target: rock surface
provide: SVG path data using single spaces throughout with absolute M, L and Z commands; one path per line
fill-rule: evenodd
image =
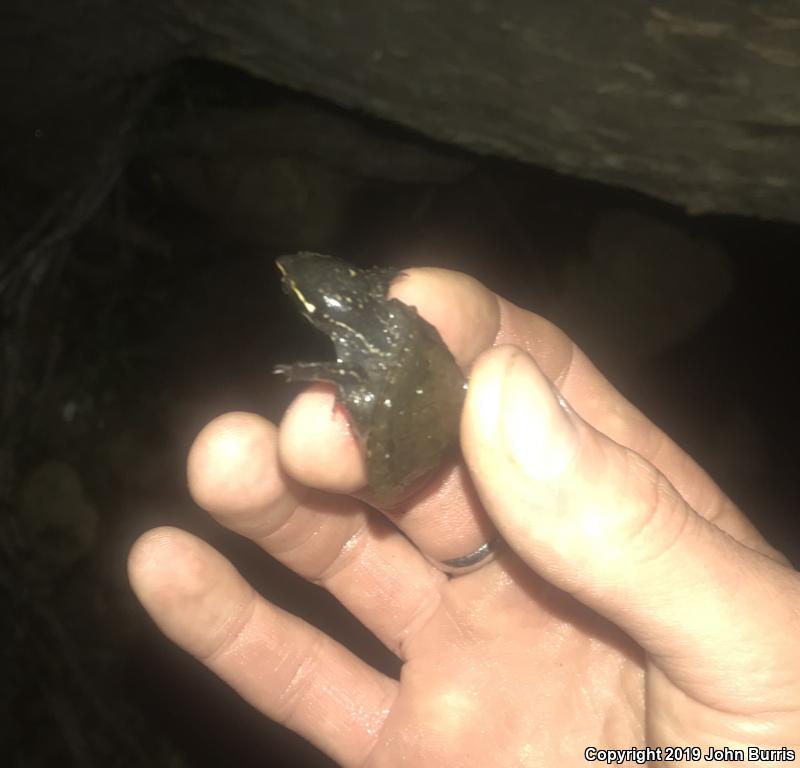
M 692 212 L 718 211 L 800 221 L 800 177 L 800 3 L 794 0 L 739 4 L 723 0 L 598 3 L 586 0 L 560 4 L 504 0 L 492 3 L 474 0 L 443 4 L 428 0 L 411 3 L 349 0 L 323 6 L 307 0 L 247 0 L 232 5 L 206 0 L 171 0 L 172 19 L 202 47 L 206 55 L 239 66 L 256 75 L 416 128 L 429 136 L 482 152 L 509 156 L 583 177 L 628 186 L 687 207 Z
M 0 53 L 6 126 L 14 129 L 0 160 L 12 161 L 29 139 L 31 157 L 40 155 L 44 140 L 56 143 L 63 116 L 71 114 L 70 103 L 99 86 L 148 72 L 182 56 L 201 56 L 234 65 L 259 77 L 397 122 L 437 139 L 484 153 L 506 156 L 587 178 L 630 187 L 686 207 L 690 212 L 722 212 L 800 222 L 800 29 L 799 0 L 733 3 L 728 0 L 660 0 L 659 4 L 622 0 L 611 4 L 577 0 L 565 4 L 470 0 L 447 3 L 347 0 L 325 5 L 304 0 L 243 0 L 234 4 L 203 0 L 147 0 L 134 6 L 119 1 L 85 0 L 80 15 L 45 3 L 30 4 L 15 0 L 3 9 L 4 44 Z

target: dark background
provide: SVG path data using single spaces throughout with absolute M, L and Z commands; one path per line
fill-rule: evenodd
M 453 149 L 409 131 L 268 83 L 221 64 L 188 57 L 62 100 L 57 85 L 41 110 L 11 123 L 0 167 L 0 293 L 3 315 L 0 592 L 6 628 L 0 640 L 3 763 L 17 766 L 82 765 L 328 765 L 312 747 L 261 717 L 157 633 L 128 590 L 125 557 L 134 538 L 153 525 L 176 524 L 205 538 L 229 557 L 267 598 L 313 622 L 389 673 L 397 674 L 398 663 L 331 600 L 208 519 L 188 498 L 184 458 L 195 434 L 211 418 L 230 409 L 254 410 L 276 421 L 295 391 L 270 374 L 273 363 L 329 355 L 328 348 L 283 299 L 273 261 L 278 254 L 308 248 L 344 256 L 359 264 L 434 264 L 468 272 L 514 302 L 550 318 L 568 331 L 618 388 L 692 454 L 747 512 L 769 539 L 798 563 L 796 413 L 798 225 L 719 215 L 698 216 L 631 191 L 568 178 L 539 167 Z M 0 80 L 0 96 L 21 86 Z

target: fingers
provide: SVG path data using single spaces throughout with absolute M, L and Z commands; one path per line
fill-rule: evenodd
M 339 601 L 393 651 L 402 657 L 404 643 L 435 609 L 439 601 L 439 588 L 447 579 L 421 556 L 414 546 L 390 524 L 354 498 L 315 493 L 289 480 L 277 462 L 277 431 L 271 423 L 250 413 L 229 413 L 213 421 L 197 436 L 188 460 L 189 487 L 193 497 L 223 525 L 247 537 L 302 576 L 327 588 Z
M 798 591 L 796 573 L 735 541 L 718 527 L 698 515 L 650 462 L 593 429 L 562 401 L 536 364 L 519 348 L 501 346 L 484 355 L 473 370 L 462 422 L 462 447 L 481 498 L 498 529 L 520 556 L 539 573 L 621 627 L 652 655 L 671 680 L 706 703 L 722 706 L 747 692 L 748 702 L 736 702 L 760 712 L 774 704 L 775 686 L 742 686 L 742 679 L 773 679 L 794 665 Z M 791 680 L 794 697 L 800 696 L 797 680 Z
M 294 730 L 343 765 L 363 765 L 396 695 L 397 683 L 374 670 L 321 632 L 260 598 L 223 557 L 201 541 L 177 529 L 162 528 L 146 533 L 135 545 L 129 557 L 129 577 L 135 593 L 162 631 L 174 642 L 199 659 L 262 713 Z

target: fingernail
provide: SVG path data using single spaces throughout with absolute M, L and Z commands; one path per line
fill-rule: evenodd
M 506 443 L 516 462 L 530 478 L 538 480 L 552 479 L 562 474 L 572 459 L 577 449 L 578 434 L 567 409 L 562 406 L 551 384 L 528 355 L 520 352 L 511 360 L 503 383 L 503 399 L 500 416 Z

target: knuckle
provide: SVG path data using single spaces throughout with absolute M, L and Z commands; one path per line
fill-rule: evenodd
M 318 635 L 296 655 L 293 652 L 287 660 L 287 665 L 295 665 L 287 682 L 281 687 L 273 719 L 282 724 L 291 728 L 295 716 L 303 707 L 304 702 L 308 701 L 309 693 L 319 679 L 319 662 L 325 641 L 324 636 Z
M 627 498 L 625 520 L 625 533 L 630 549 L 639 560 L 649 562 L 666 557 L 676 547 L 686 534 L 694 516 L 685 502 L 665 477 L 647 461 L 633 451 L 626 451 L 626 472 Z
M 216 629 L 209 632 L 209 646 L 204 652 L 197 654 L 198 659 L 210 667 L 221 658 L 235 652 L 238 643 L 251 623 L 256 612 L 258 597 L 254 590 L 248 589 L 241 602 L 232 607 Z

